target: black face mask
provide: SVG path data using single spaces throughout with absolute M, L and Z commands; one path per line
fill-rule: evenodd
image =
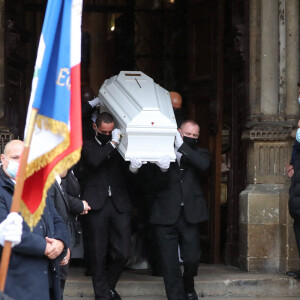
M 112 138 L 112 135 L 110 134 L 108 135 L 102 134 L 98 132 L 96 134 L 97 139 L 103 144 L 103 145 L 108 143 Z
M 180 109 L 173 109 L 175 117 L 181 117 L 182 115 L 182 110 Z
M 183 141 L 188 144 L 188 145 L 192 147 L 196 147 L 198 142 L 198 139 L 193 138 L 185 136 L 183 136 Z

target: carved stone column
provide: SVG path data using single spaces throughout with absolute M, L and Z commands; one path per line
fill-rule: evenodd
M 260 15 L 260 0 L 250 0 L 249 11 L 249 35 L 250 39 L 249 44 L 249 96 L 250 101 L 249 105 L 250 109 L 250 115 L 260 114 L 260 71 L 261 70 L 260 63 L 260 30 L 261 32 L 260 23 L 260 18 L 256 17 Z
M 299 74 L 299 0 L 286 0 L 285 3 L 285 9 L 286 31 L 286 113 L 294 118 L 298 115 L 299 111 L 299 105 L 297 100 L 298 96 L 298 88 L 296 83 L 300 81 Z
M 278 109 L 278 88 L 279 84 L 278 77 L 278 50 L 279 46 L 278 39 L 278 0 L 261 0 L 261 72 L 261 102 L 260 100 L 261 113 L 265 114 L 269 114 L 273 115 L 277 113 Z
M 288 93 L 287 82 L 292 86 L 292 79 L 288 73 L 298 72 L 296 65 L 287 70 L 288 62 L 300 57 L 291 51 L 291 45 L 285 47 L 283 41 L 289 44 L 287 34 L 299 30 L 299 17 L 296 21 L 292 21 L 288 30 L 286 22 L 288 11 L 285 11 L 288 5 L 295 6 L 295 2 L 272 0 L 252 0 L 249 7 L 250 19 L 250 114 L 243 137 L 247 142 L 247 187 L 240 195 L 240 267 L 248 271 L 257 272 L 272 272 L 285 271 L 291 268 L 296 269 L 299 261 L 294 236 L 291 219 L 288 212 L 288 204 L 290 181 L 285 172 L 285 166 L 290 160 L 294 140 L 291 135 L 295 124 L 295 118 L 289 114 L 290 104 L 286 102 Z M 287 57 L 294 54 L 296 57 Z
M 285 166 L 290 159 L 292 146 L 288 139 L 292 129 L 284 126 L 284 122 L 277 120 L 273 122 L 261 122 L 253 123 L 251 128 L 243 136 L 248 139 L 248 145 L 247 154 L 248 160 L 247 164 L 248 186 L 240 195 L 240 266 L 244 269 L 251 272 L 276 272 L 287 269 L 297 261 L 293 259 L 295 247 L 292 225 L 288 212 L 287 206 L 288 198 L 288 191 L 290 184 L 289 180 L 285 172 Z

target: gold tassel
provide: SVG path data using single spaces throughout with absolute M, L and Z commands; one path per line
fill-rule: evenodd
M 73 152 L 66 156 L 56 164 L 49 174 L 45 183 L 42 197 L 41 202 L 37 210 L 32 214 L 31 214 L 23 200 L 20 203 L 20 210 L 25 221 L 29 225 L 31 232 L 39 221 L 43 213 L 46 204 L 46 200 L 48 189 L 51 187 L 55 180 L 55 175 L 59 174 L 73 166 L 73 165 L 79 161 L 81 153 L 81 147 Z
M 50 118 L 39 115 L 38 114 L 36 123 L 38 127 L 50 131 L 55 134 L 59 134 L 63 137 L 63 141 L 53 149 L 39 157 L 35 159 L 27 165 L 26 170 L 26 178 L 30 177 L 33 173 L 39 170 L 45 166 L 50 162 L 57 156 L 69 147 L 70 143 L 70 138 L 68 126 L 64 122 L 54 120 Z

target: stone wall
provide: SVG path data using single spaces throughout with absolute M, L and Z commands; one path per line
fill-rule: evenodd
M 298 95 L 299 67 L 299 2 L 295 0 L 250 0 L 250 16 L 250 114 L 243 137 L 247 142 L 247 187 L 240 195 L 240 267 L 251 272 L 272 272 L 285 271 L 291 269 L 299 269 L 299 257 L 294 236 L 291 219 L 288 212 L 288 205 L 290 180 L 285 172 L 285 165 L 290 162 L 292 146 L 295 140 L 292 133 L 296 126 L 298 120 L 299 106 L 297 102 Z
M 288 192 L 290 185 L 290 181 L 285 172 L 285 166 L 290 160 L 292 147 L 294 140 L 287 137 L 290 129 L 277 128 L 277 132 L 251 128 L 253 129 L 249 130 L 248 155 L 248 161 L 247 165 L 248 173 L 248 186 L 240 195 L 240 266 L 244 269 L 251 272 L 273 272 L 284 271 L 298 264 L 298 256 L 293 231 L 291 219 L 288 212 Z

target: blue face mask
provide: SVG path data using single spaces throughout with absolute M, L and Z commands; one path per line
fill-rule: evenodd
M 298 98 L 298 102 L 300 105 L 300 98 Z
M 8 161 L 8 165 L 6 169 L 7 174 L 12 178 L 14 179 L 16 178 L 20 163 L 13 160 L 9 160 L 4 156 L 7 161 Z
M 296 132 L 296 139 L 300 144 L 300 128 L 298 128 Z

